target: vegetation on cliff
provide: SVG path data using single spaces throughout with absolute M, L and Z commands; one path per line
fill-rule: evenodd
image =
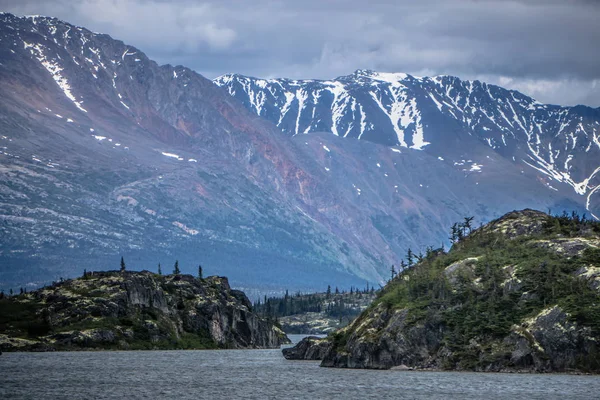
M 63 281 L 34 291 L 0 299 L 0 350 L 9 350 L 137 349 L 200 349 L 223 348 L 257 348 L 276 347 L 288 341 L 285 334 L 270 322 L 254 313 L 250 302 L 243 292 L 230 289 L 227 278 L 214 276 L 204 279 L 178 274 L 163 276 L 146 271 L 140 272 L 126 271 L 123 263 L 120 271 L 86 273 L 81 278 Z
M 330 350 L 324 358 L 323 365 L 364 368 L 387 368 L 404 365 L 408 367 L 471 370 L 600 371 L 600 223 L 590 221 L 575 214 L 553 217 L 537 211 L 526 210 L 507 214 L 457 241 L 448 253 L 441 250 L 431 251 L 421 262 L 399 274 L 380 293 L 377 299 L 349 326 L 330 336 Z

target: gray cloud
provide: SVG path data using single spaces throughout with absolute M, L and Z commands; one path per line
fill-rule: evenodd
M 349 73 L 358 68 L 411 73 L 417 75 L 451 74 L 466 79 L 479 79 L 519 90 L 541 101 L 565 105 L 579 103 L 600 107 L 600 24 L 600 6 L 597 1 L 539 0 L 508 1 L 504 0 L 406 1 L 321 1 L 227 0 L 198 2 L 189 0 L 87 0 L 79 1 L 57 0 L 3 0 L 0 8 L 20 15 L 33 14 L 51 15 L 110 35 L 138 47 L 158 62 L 185 65 L 211 78 L 224 73 L 235 72 L 262 77 L 331 78 Z

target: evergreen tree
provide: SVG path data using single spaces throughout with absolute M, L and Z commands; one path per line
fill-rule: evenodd
M 395 266 L 393 264 L 391 267 L 391 280 L 393 280 L 395 278 L 396 274 Z
M 87 269 L 84 269 L 83 276 L 84 279 L 87 278 Z
M 336 287 L 335 290 L 335 294 L 338 295 L 340 293 L 338 287 Z
M 159 262 L 158 267 L 158 275 L 162 275 L 162 272 L 161 265 Z
M 463 225 L 465 230 L 468 230 L 469 235 L 472 231 L 472 226 L 471 224 L 474 218 L 473 216 L 469 217 L 464 217 L 464 221 Z
M 125 264 L 123 256 L 121 257 L 120 266 L 120 271 L 123 272 L 126 270 L 126 264 Z
M 174 269 L 173 274 L 177 275 L 180 274 L 181 271 L 180 270 L 178 261 L 177 259 L 174 265 Z
M 426 249 L 426 253 L 425 257 L 428 258 L 433 254 L 433 250 L 434 251 L 432 246 L 427 246 Z
M 198 268 L 198 277 L 199 279 L 203 279 L 203 270 L 201 265 L 199 265 Z
M 409 248 L 407 252 L 407 263 L 408 267 L 410 267 L 414 265 L 414 254 L 410 248 Z
M 464 237 L 464 225 L 462 224 L 457 223 L 457 233 L 456 242 L 461 242 Z
M 13 294 L 13 290 L 11 287 L 9 291 L 10 295 L 11 297 Z
M 4 299 L 5 296 L 4 291 L 0 291 L 0 299 Z
M 332 286 L 328 285 L 326 294 L 326 298 L 329 299 L 331 296 L 331 287 Z
M 405 270 L 407 266 L 404 260 L 401 260 L 400 265 L 401 271 Z
M 422 252 L 418 252 L 420 253 L 417 256 L 416 254 L 417 262 L 422 262 L 424 257 L 423 256 Z
M 458 233 L 459 229 L 458 227 L 458 223 L 454 223 L 451 227 L 451 233 L 450 237 L 451 243 L 456 243 L 458 239 Z

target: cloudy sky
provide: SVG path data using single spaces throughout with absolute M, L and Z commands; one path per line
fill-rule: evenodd
M 206 1 L 188 0 L 0 0 L 0 10 L 22 15 L 38 14 L 54 16 L 98 32 L 107 33 L 139 48 L 156 62 L 185 65 L 210 78 L 231 72 L 261 77 L 316 78 L 326 79 L 348 74 L 359 68 L 424 75 L 451 74 L 466 79 L 478 79 L 519 90 L 544 102 L 566 105 L 583 104 L 600 107 L 600 0 L 446 0 L 442 1 L 360 0 L 213 0 Z

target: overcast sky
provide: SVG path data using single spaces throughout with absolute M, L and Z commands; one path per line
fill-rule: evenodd
M 54 16 L 97 32 L 105 33 L 137 47 L 159 63 L 182 64 L 210 78 L 232 72 L 267 78 L 276 77 L 327 79 L 349 74 L 358 68 L 390 72 L 404 72 L 420 76 L 448 74 L 467 79 L 478 79 L 519 90 L 543 102 L 566 105 L 583 104 L 600 107 L 600 0 L 447 0 L 443 1 L 357 0 L 214 0 L 207 1 L 175 0 L 0 0 L 0 10 L 22 15 L 37 14 Z

